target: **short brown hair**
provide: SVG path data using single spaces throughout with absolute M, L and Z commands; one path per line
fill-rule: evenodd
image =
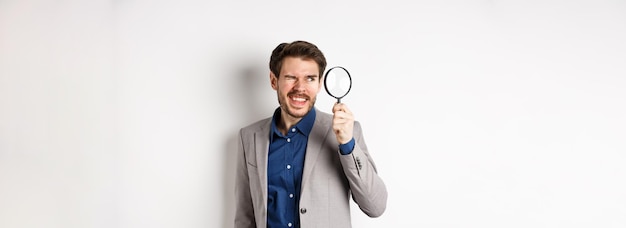
M 300 57 L 300 58 L 313 60 L 317 63 L 319 70 L 319 77 L 322 78 L 327 63 L 323 53 L 319 50 L 317 46 L 311 43 L 304 41 L 295 41 L 291 43 L 282 43 L 277 46 L 273 51 L 270 58 L 269 65 L 270 70 L 278 79 L 283 61 L 284 57 Z

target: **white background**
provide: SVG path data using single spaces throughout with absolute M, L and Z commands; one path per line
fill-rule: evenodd
M 344 99 L 364 127 L 366 140 L 390 194 L 386 213 L 377 219 L 368 218 L 354 207 L 354 227 L 512 228 L 517 227 L 626 227 L 626 2 L 617 0 L 537 1 L 498 0 L 444 1 L 118 1 L 24 1 L 0 0 L 0 228 L 32 227 L 122 227 L 231 227 L 233 216 L 233 179 L 237 129 L 258 119 L 268 117 L 277 105 L 275 92 L 271 89 L 267 64 L 271 50 L 280 43 L 303 39 L 317 44 L 326 55 L 330 66 L 341 65 L 350 70 L 355 80 L 352 92 Z M 328 112 L 333 100 L 321 91 L 317 107 Z

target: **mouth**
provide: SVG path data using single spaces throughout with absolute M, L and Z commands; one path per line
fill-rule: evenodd
M 293 94 L 288 96 L 291 102 L 294 106 L 304 106 L 309 99 L 308 96 L 304 95 Z

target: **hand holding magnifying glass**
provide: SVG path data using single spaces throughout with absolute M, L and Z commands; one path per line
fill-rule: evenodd
M 350 141 L 353 137 L 354 118 L 352 113 L 345 104 L 341 103 L 341 99 L 347 95 L 351 89 L 352 83 L 351 77 L 349 73 L 345 68 L 338 66 L 328 69 L 324 77 L 324 85 L 327 92 L 330 96 L 336 98 L 337 102 L 333 107 L 333 130 L 335 133 L 337 140 L 340 144 L 344 144 Z

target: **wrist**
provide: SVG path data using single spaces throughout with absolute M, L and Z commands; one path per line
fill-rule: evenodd
M 347 142 L 348 143 L 340 144 L 339 147 L 340 152 L 342 155 L 346 155 L 351 154 L 355 146 L 355 142 L 354 138 L 350 138 L 352 139 Z

